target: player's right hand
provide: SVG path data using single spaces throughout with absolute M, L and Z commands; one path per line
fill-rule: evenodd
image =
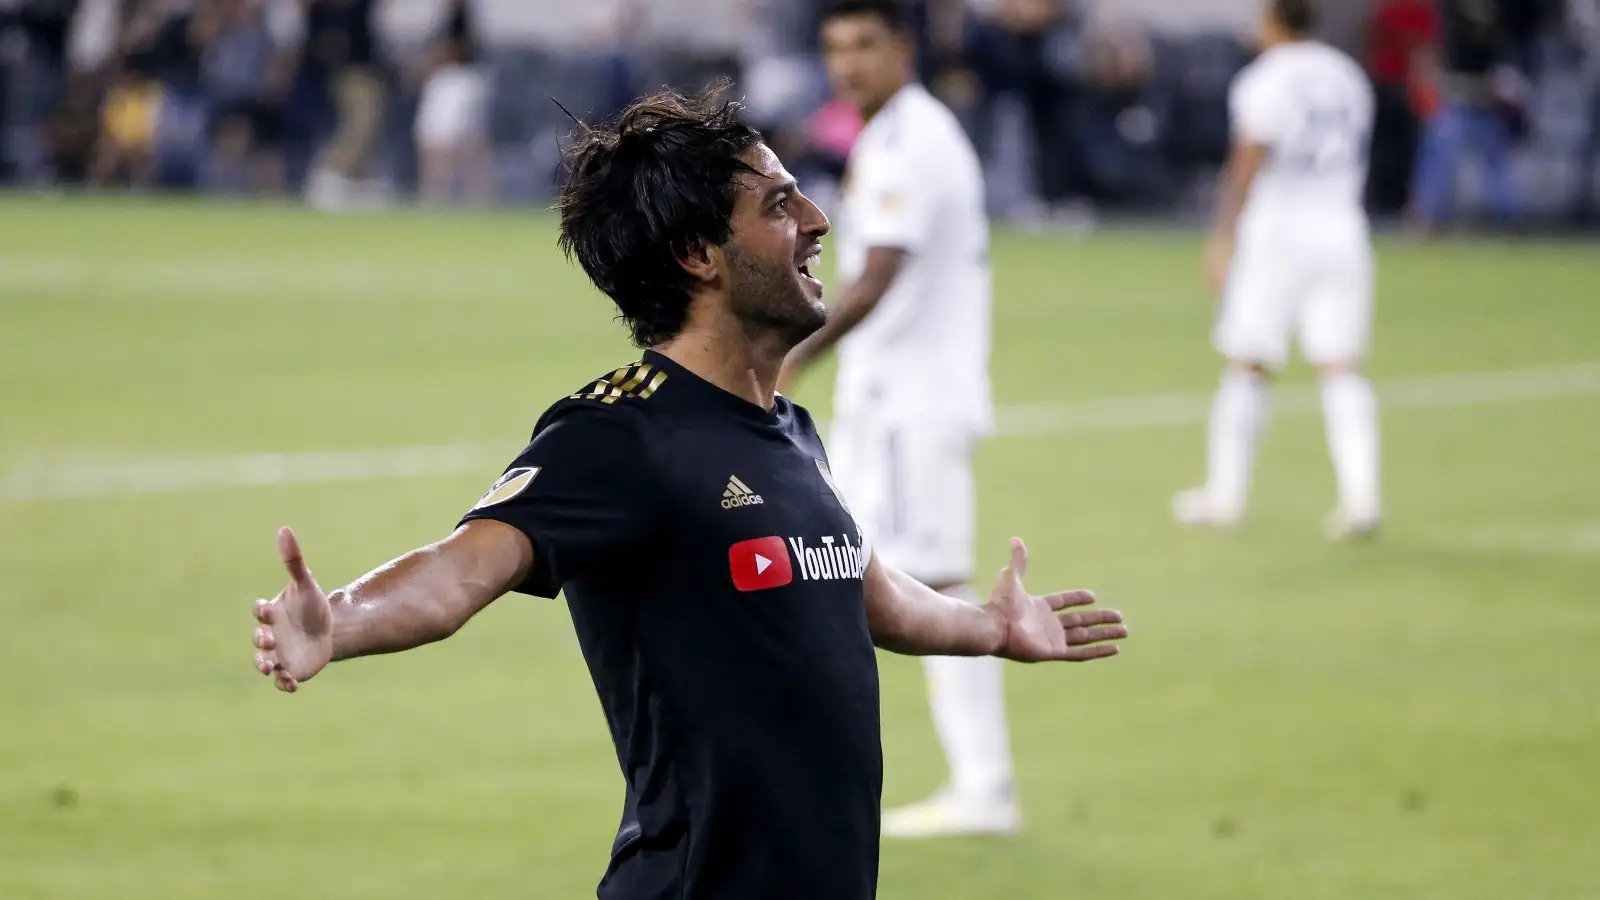
M 300 547 L 292 529 L 283 526 L 277 534 L 277 550 L 290 578 L 287 585 L 273 600 L 257 600 L 252 611 L 259 624 L 253 635 L 256 668 L 261 674 L 272 677 L 278 690 L 291 693 L 298 689 L 299 683 L 316 675 L 332 660 L 332 612 L 328 598 L 317 583 L 305 563 Z
M 1225 293 L 1234 254 L 1233 240 L 1226 236 L 1214 234 L 1208 239 L 1205 250 L 1203 263 L 1206 285 L 1213 295 L 1220 297 Z

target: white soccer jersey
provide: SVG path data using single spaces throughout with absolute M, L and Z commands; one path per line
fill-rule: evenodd
M 1246 239 L 1253 234 L 1305 226 L 1307 220 L 1325 221 L 1339 217 L 1364 221 L 1363 199 L 1375 105 L 1371 84 L 1358 63 L 1345 53 L 1321 42 L 1309 41 L 1278 46 L 1265 53 L 1239 75 L 1231 90 L 1230 107 L 1234 133 L 1244 140 L 1268 145 L 1272 153 L 1252 188 L 1241 227 Z
M 980 160 L 954 115 L 919 84 L 900 90 L 866 126 L 850 154 L 840 224 L 838 275 L 846 282 L 861 276 L 870 247 L 892 247 L 907 251 L 900 273 L 872 313 L 841 341 L 834 410 L 839 417 L 985 431 L 992 418 L 989 374 L 992 281 L 988 258 L 989 229 Z
M 1303 354 L 1314 364 L 1348 363 L 1364 357 L 1369 347 L 1373 303 L 1374 261 L 1363 196 L 1374 107 L 1373 93 L 1362 69 L 1346 54 L 1318 42 L 1302 42 L 1272 48 L 1238 77 L 1230 98 L 1233 127 L 1240 140 L 1268 145 L 1272 152 L 1252 186 L 1241 223 L 1224 302 L 1214 335 L 1218 349 L 1229 358 L 1278 368 L 1287 362 L 1291 335 L 1298 335 Z

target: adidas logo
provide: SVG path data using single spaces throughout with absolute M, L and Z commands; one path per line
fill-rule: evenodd
M 736 476 L 731 476 L 724 493 L 721 503 L 723 509 L 730 509 L 764 504 L 764 499 L 753 491 Z

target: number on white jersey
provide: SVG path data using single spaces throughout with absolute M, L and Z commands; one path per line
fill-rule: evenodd
M 1367 168 L 1370 136 L 1368 127 L 1354 105 L 1346 98 L 1311 97 L 1311 92 L 1301 92 L 1306 101 L 1301 103 L 1302 119 L 1280 156 L 1281 165 L 1297 173 L 1315 177 L 1363 172 Z

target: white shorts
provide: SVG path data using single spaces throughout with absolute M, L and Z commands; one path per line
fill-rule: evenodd
M 966 583 L 974 576 L 975 490 L 971 458 L 977 441 L 969 428 L 899 427 L 858 419 L 835 421 L 829 437 L 830 467 L 846 502 L 881 560 L 926 584 L 938 586 Z
M 1213 338 L 1216 349 L 1231 360 L 1280 369 L 1288 363 L 1291 336 L 1297 336 L 1302 354 L 1312 366 L 1361 361 L 1369 353 L 1374 299 L 1374 262 L 1371 247 L 1364 242 L 1318 257 L 1299 258 L 1293 253 L 1274 252 L 1279 248 L 1242 246 L 1233 264 Z
M 487 138 L 488 80 L 480 70 L 466 66 L 449 66 L 434 73 L 423 86 L 414 125 L 414 138 L 421 148 L 449 150 Z

